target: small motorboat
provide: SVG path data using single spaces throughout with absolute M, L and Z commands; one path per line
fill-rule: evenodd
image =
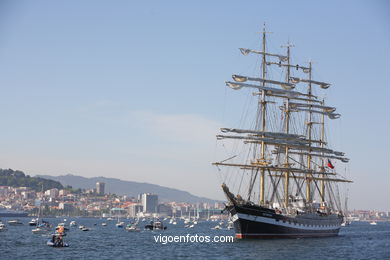
M 7 229 L 6 225 L 1 222 L 0 223 L 0 232 L 4 231 L 8 230 Z
M 7 222 L 9 223 L 7 224 L 15 226 L 19 225 L 23 225 L 23 223 L 21 221 L 17 220 L 11 220 Z
M 71 221 L 70 224 L 70 226 L 77 226 L 77 225 L 76 221 Z
M 55 247 L 69 247 L 69 244 L 68 243 L 64 243 L 61 245 L 57 245 L 52 242 L 49 240 L 47 243 L 48 246 Z
M 51 239 L 47 241 L 47 246 L 56 247 L 69 247 L 69 244 L 64 242 L 63 239 L 63 237 L 56 234 L 53 234 Z
M 38 218 L 33 218 L 29 223 L 30 226 L 36 226 L 38 222 Z
M 107 223 L 103 223 L 100 225 L 104 226 L 107 226 Z
M 145 229 L 148 230 L 166 230 L 167 228 L 167 227 L 163 225 L 161 221 L 151 221 L 150 224 L 146 225 L 145 224 Z
M 116 227 L 121 228 L 123 228 L 125 224 L 124 222 L 118 222 L 116 225 Z
M 371 224 L 369 225 L 377 225 L 377 222 L 373 221 L 369 223 Z
M 227 227 L 228 230 L 230 230 L 234 228 L 234 225 L 232 221 L 229 221 Z
M 32 229 L 32 233 L 35 234 L 43 234 L 49 231 L 49 230 L 43 227 L 38 227 L 34 229 Z
M 220 225 L 216 225 L 216 226 L 211 229 L 217 230 L 220 230 L 221 228 L 221 226 Z
M 89 231 L 89 228 L 84 226 L 82 229 L 81 227 L 81 231 Z
M 129 232 L 140 232 L 140 229 L 135 225 L 133 225 L 129 224 L 125 229 Z

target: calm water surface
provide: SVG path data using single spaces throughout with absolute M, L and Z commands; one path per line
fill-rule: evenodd
M 207 236 L 222 235 L 234 235 L 234 231 L 225 229 L 221 230 L 211 230 L 217 224 L 213 222 L 201 222 L 192 229 L 184 228 L 183 222 L 179 221 L 177 225 L 167 224 L 168 229 L 161 232 L 154 231 L 128 232 L 115 226 L 116 221 L 107 221 L 102 219 L 68 218 L 67 223 L 74 220 L 80 225 L 84 225 L 90 228 L 90 231 L 84 232 L 75 227 L 71 227 L 66 237 L 66 241 L 71 246 L 67 248 L 54 248 L 46 246 L 48 235 L 38 235 L 31 232 L 32 227 L 28 226 L 29 218 L 19 218 L 25 224 L 21 226 L 11 226 L 7 224 L 9 218 L 2 218 L 3 223 L 6 223 L 8 230 L 0 233 L 0 259 L 178 259 L 296 259 L 390 259 L 390 223 L 379 223 L 375 226 L 364 223 L 353 223 L 348 227 L 342 228 L 338 237 L 330 238 L 306 239 L 250 240 L 236 240 L 232 243 L 173 243 L 163 244 L 155 242 L 154 236 L 163 235 L 180 235 L 195 234 Z M 61 223 L 64 219 L 46 219 L 53 224 Z M 103 222 L 107 222 L 107 226 L 101 226 Z M 142 226 L 148 223 L 144 222 Z

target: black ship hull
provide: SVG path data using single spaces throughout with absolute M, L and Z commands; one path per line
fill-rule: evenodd
M 236 234 L 236 238 L 240 239 L 249 238 L 294 238 L 317 237 L 326 237 L 337 236 L 342 222 L 342 216 L 334 214 L 328 215 L 315 213 L 307 214 L 300 214 L 293 216 L 286 216 L 277 213 L 273 210 L 253 205 L 239 206 L 229 206 L 228 209 L 231 213 Z

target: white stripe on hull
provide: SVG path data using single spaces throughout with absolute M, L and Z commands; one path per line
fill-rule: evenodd
M 256 222 L 263 223 L 280 226 L 291 228 L 304 230 L 323 231 L 334 231 L 340 228 L 342 224 L 336 225 L 310 225 L 300 224 L 298 223 L 296 224 L 292 222 L 291 224 L 287 222 L 289 221 L 283 222 L 282 220 L 276 221 L 276 219 L 272 218 L 267 218 L 259 216 L 255 216 L 241 213 L 238 213 L 232 216 L 233 223 L 239 219 L 242 219 L 250 221 L 254 221 Z

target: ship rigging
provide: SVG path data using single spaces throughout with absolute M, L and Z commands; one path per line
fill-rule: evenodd
M 328 105 L 316 92 L 327 90 L 332 84 L 313 79 L 313 63 L 309 61 L 308 65 L 293 64 L 291 57 L 291 49 L 293 45 L 289 43 L 282 47 L 286 48 L 286 54 L 277 54 L 267 51 L 267 33 L 264 26 L 262 34 L 262 46 L 261 51 L 243 48 L 238 49 L 244 55 L 257 55 L 261 60 L 260 72 L 258 76 L 249 76 L 234 74 L 231 81 L 226 81 L 226 86 L 234 90 L 250 89 L 256 101 L 256 111 L 250 125 L 245 125 L 241 128 L 222 128 L 216 139 L 222 142 L 235 142 L 235 147 L 242 147 L 242 151 L 235 154 L 230 154 L 229 158 L 213 163 L 219 169 L 230 171 L 229 173 L 240 175 L 239 185 L 231 184 L 238 187 L 237 196 L 230 191 L 230 184 L 223 182 L 222 188 L 228 200 L 227 208 L 233 218 L 237 238 L 300 237 L 316 237 L 337 235 L 344 216 L 339 197 L 338 183 L 347 183 L 352 182 L 335 171 L 332 161 L 346 163 L 350 160 L 342 152 L 331 149 L 326 134 L 326 125 L 328 121 L 338 119 L 341 115 L 336 112 L 336 108 Z M 283 77 L 276 79 L 270 77 L 269 68 L 279 69 Z

